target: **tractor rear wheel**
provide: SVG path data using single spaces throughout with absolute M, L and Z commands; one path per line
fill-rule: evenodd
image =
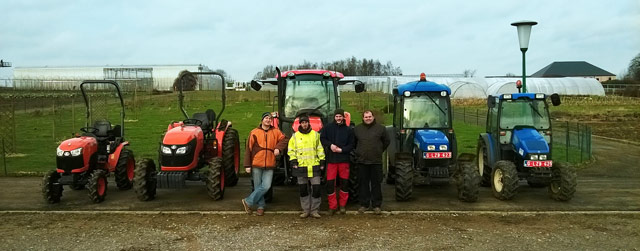
M 458 162 L 457 179 L 457 183 L 458 197 L 460 201 L 467 202 L 476 202 L 478 198 L 479 194 L 480 176 L 472 163 L 464 162 Z
M 389 164 L 388 167 L 386 178 L 386 184 L 393 185 L 395 184 L 395 167 Z
M 551 182 L 548 189 L 550 196 L 554 199 L 558 201 L 567 201 L 571 200 L 576 190 L 577 182 L 577 175 L 576 171 L 574 167 L 567 163 L 554 163 L 553 167 L 551 168 L 552 172 L 552 177 Z
M 510 161 L 501 160 L 503 161 L 497 161 L 492 175 L 492 185 L 493 193 L 495 197 L 501 200 L 510 200 L 517 193 L 519 177 L 514 163 Z
M 131 150 L 126 149 L 122 149 L 116 167 L 115 174 L 115 178 L 117 186 L 120 190 L 128 190 L 132 188 L 133 184 L 134 175 L 135 169 L 135 161 L 134 156 Z
M 240 146 L 238 133 L 236 129 L 232 128 L 228 128 L 223 138 L 222 145 L 222 166 L 224 167 L 225 185 L 231 187 L 236 185 L 238 181 L 238 173 L 240 153 Z
M 107 171 L 100 169 L 96 169 L 90 174 L 89 179 L 87 184 L 87 188 L 89 192 L 89 197 L 93 202 L 98 203 L 104 201 L 107 191 Z
M 396 163 L 395 187 L 395 193 L 396 201 L 404 201 L 409 200 L 412 194 L 413 183 L 414 171 L 411 158 L 406 158 L 396 157 Z
M 50 204 L 59 203 L 62 196 L 63 186 L 59 183 L 60 175 L 55 169 L 51 171 L 47 172 L 43 179 L 42 188 L 42 193 L 46 201 Z
M 135 169 L 135 174 L 133 182 L 134 186 L 134 189 L 138 199 L 142 201 L 146 201 L 153 200 L 156 194 L 157 178 L 157 171 L 154 162 L 150 159 L 146 158 L 141 160 L 136 164 Z
M 477 169 L 481 178 L 480 185 L 484 187 L 491 187 L 491 168 L 489 167 L 487 147 L 482 140 L 478 141 L 476 156 L 476 161 L 475 159 Z
M 217 201 L 222 199 L 224 195 L 224 186 L 222 182 L 223 177 L 222 176 L 222 159 L 218 157 L 215 157 L 207 164 L 209 168 L 205 182 L 206 183 L 207 191 L 208 195 L 213 199 Z
M 360 186 L 358 178 L 358 168 L 357 164 L 353 163 L 350 163 L 349 171 L 348 188 L 349 198 L 348 196 L 348 201 L 357 202 L 358 202 L 359 194 L 359 188 Z

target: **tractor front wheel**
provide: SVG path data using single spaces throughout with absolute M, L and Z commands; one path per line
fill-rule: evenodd
M 89 179 L 87 184 L 87 188 L 89 192 L 89 197 L 93 202 L 98 203 L 104 201 L 107 191 L 107 171 L 100 169 L 96 169 L 90 174 Z
M 501 200 L 510 200 L 517 193 L 519 177 L 514 163 L 509 161 L 497 161 L 494 169 L 492 175 L 492 183 L 493 193 L 495 197 Z
M 46 201 L 50 204 L 59 203 L 62 196 L 63 186 L 59 183 L 60 175 L 55 169 L 46 173 L 43 180 L 42 187 L 42 193 Z
M 138 199 L 142 201 L 146 201 L 153 200 L 156 194 L 157 178 L 157 171 L 154 162 L 150 159 L 146 158 L 141 160 L 136 164 L 135 169 L 135 173 L 133 181 L 134 189 Z
M 458 197 L 460 201 L 467 202 L 475 202 L 478 200 L 479 194 L 480 176 L 476 170 L 472 163 L 462 162 L 458 162 L 457 179 L 457 183 Z
M 409 200 L 412 194 L 413 182 L 414 172 L 411 158 L 406 158 L 396 157 L 395 180 L 395 193 L 396 201 L 404 201 Z
M 116 167 L 115 174 L 115 178 L 117 186 L 120 190 L 128 190 L 132 188 L 135 170 L 135 160 L 132 151 L 127 149 L 123 149 L 120 154 Z
M 222 145 L 222 166 L 224 167 L 225 185 L 231 187 L 236 185 L 238 181 L 238 175 L 237 175 L 239 166 L 240 150 L 239 138 L 237 130 L 233 128 L 228 128 L 223 138 Z
M 217 201 L 222 199 L 224 195 L 224 186 L 222 182 L 223 177 L 222 176 L 222 159 L 217 157 L 211 160 L 208 164 L 209 170 L 205 181 L 208 195 L 213 199 Z
M 576 190 L 577 182 L 577 174 L 575 168 L 567 163 L 554 163 L 552 169 L 552 178 L 548 190 L 551 197 L 552 198 L 558 201 L 567 201 L 571 200 Z

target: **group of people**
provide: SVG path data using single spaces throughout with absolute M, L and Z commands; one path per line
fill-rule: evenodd
M 254 189 L 250 195 L 242 200 L 244 210 L 250 215 L 255 207 L 257 216 L 263 216 L 266 204 L 264 196 L 270 188 L 274 170 L 276 166 L 276 156 L 281 155 L 286 147 L 292 171 L 292 175 L 296 177 L 300 192 L 301 218 L 322 218 L 318 212 L 321 202 L 321 178 L 326 166 L 326 184 L 329 209 L 329 216 L 338 213 L 345 214 L 349 195 L 348 191 L 351 153 L 355 153 L 355 162 L 358 171 L 359 193 L 359 214 L 372 208 L 375 214 L 381 214 L 382 195 L 381 186 L 383 176 L 382 167 L 382 154 L 390 143 L 384 127 L 376 122 L 373 112 L 367 109 L 363 114 L 363 122 L 353 129 L 345 124 L 344 109 L 335 109 L 333 121 L 317 132 L 312 129 L 307 115 L 298 116 L 299 125 L 296 131 L 289 139 L 278 129 L 273 126 L 273 119 L 271 113 L 265 112 L 258 127 L 252 130 L 247 141 L 244 162 L 246 172 L 252 175 Z

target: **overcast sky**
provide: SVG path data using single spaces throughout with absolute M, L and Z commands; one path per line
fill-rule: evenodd
M 248 81 L 266 65 L 298 64 L 305 60 L 313 62 L 327 62 L 352 57 L 390 61 L 406 74 L 436 74 L 461 73 L 466 69 L 476 70 L 476 76 L 521 74 L 521 58 L 516 29 L 509 23 L 522 20 L 534 20 L 540 24 L 533 26 L 527 58 L 527 73 L 531 74 L 555 61 L 586 61 L 617 75 L 625 72 L 631 59 L 640 52 L 640 0 L 524 1 L 505 0 L 481 1 L 261 1 L 119 1 L 55 1 L 1 0 L 0 5 L 0 59 L 11 62 L 14 67 L 51 66 L 176 64 L 203 64 L 213 69 L 223 69 L 238 81 Z M 11 69 L 2 68 L 0 76 L 11 75 Z

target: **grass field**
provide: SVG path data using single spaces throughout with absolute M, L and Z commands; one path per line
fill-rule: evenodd
M 16 138 L 15 153 L 9 155 L 5 160 L 8 173 L 18 175 L 26 173 L 39 173 L 55 168 L 55 149 L 63 139 L 69 138 L 85 124 L 85 110 L 83 101 L 76 95 L 73 100 L 66 92 L 62 98 L 49 97 L 44 101 L 36 99 L 11 100 L 15 107 L 15 134 Z M 177 94 L 171 93 L 152 95 L 133 95 L 126 93 L 126 138 L 131 144 L 129 148 L 133 150 L 137 159 L 144 158 L 156 159 L 158 146 L 161 136 L 171 122 L 185 119 L 178 107 Z M 249 131 L 258 125 L 261 113 L 274 110 L 272 102 L 275 92 L 228 92 L 226 109 L 221 117 L 231 121 L 240 134 L 240 143 L 243 147 Z M 379 122 L 384 123 L 391 120 L 391 114 L 384 114 L 389 110 L 388 95 L 377 93 L 358 93 L 342 93 L 342 105 L 352 116 L 354 122 L 361 123 L 361 112 L 365 109 L 373 110 Z M 187 92 L 185 99 L 186 109 L 190 115 L 196 112 L 203 112 L 208 108 L 212 108 L 218 113 L 220 109 L 220 93 L 211 91 Z M 466 124 L 461 121 L 454 121 L 454 127 L 458 140 L 459 153 L 475 153 L 478 135 L 485 127 L 472 124 Z M 453 107 L 483 108 L 485 100 L 456 100 Z M 587 111 L 592 106 L 601 107 L 596 103 L 590 105 L 588 101 L 572 103 L 566 100 L 563 112 L 574 112 L 571 107 L 583 107 Z M 109 109 L 108 117 L 113 124 L 119 123 L 118 109 Z M 565 150 L 560 146 L 556 146 L 554 155 L 556 159 L 564 156 Z M 617 101 L 609 107 L 621 106 L 627 109 L 627 101 Z M 111 108 L 114 103 L 107 103 Z M 632 106 L 628 109 L 639 109 Z M 1 161 L 0 168 L 4 167 Z M 5 172 L 0 171 L 0 176 Z

